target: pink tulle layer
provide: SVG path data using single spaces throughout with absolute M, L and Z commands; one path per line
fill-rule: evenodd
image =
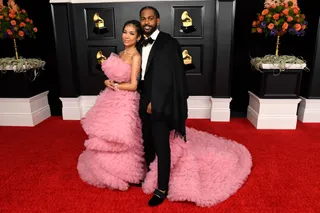
M 142 180 L 145 173 L 144 168 L 144 164 L 141 128 L 141 123 L 138 116 L 138 108 L 139 98 L 138 93 L 134 92 L 120 91 L 114 91 L 106 88 L 99 96 L 94 107 L 87 113 L 85 118 L 81 121 L 84 131 L 88 134 L 89 138 L 85 142 L 86 150 L 80 155 L 77 168 L 80 176 L 85 182 L 98 187 L 107 187 L 111 189 L 127 190 L 130 183 L 138 183 Z
M 168 199 L 172 201 L 188 201 L 193 202 L 202 207 L 209 207 L 225 200 L 237 191 L 244 183 L 251 171 L 252 163 L 251 155 L 247 149 L 242 145 L 236 142 L 207 133 L 202 131 L 198 131 L 192 128 L 187 128 L 187 143 L 179 138 L 171 139 L 170 145 L 171 149 L 171 170 L 168 195 Z M 150 166 L 151 171 L 147 173 L 143 186 L 143 191 L 148 194 L 153 192 L 157 185 L 157 159 Z
M 119 83 L 124 82 L 129 82 L 130 80 L 131 75 L 130 74 L 131 70 L 131 66 L 123 61 L 117 54 L 113 53 L 111 53 L 109 57 L 102 63 L 102 69 L 107 77 L 110 79 Z

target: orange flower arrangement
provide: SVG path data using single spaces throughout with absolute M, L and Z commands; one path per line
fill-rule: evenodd
M 264 33 L 267 37 L 268 35 L 275 36 L 281 36 L 288 32 L 290 35 L 304 36 L 308 23 L 305 20 L 305 15 L 301 13 L 301 11 L 296 2 L 283 0 L 279 0 L 277 4 L 275 3 L 271 3 L 267 4 L 265 8 L 262 12 L 257 14 L 257 20 L 253 21 L 252 26 L 252 33 Z
M 262 12 L 257 14 L 257 20 L 253 21 L 252 26 L 252 33 L 257 33 L 262 34 L 263 32 L 266 36 L 270 35 L 273 36 L 277 36 L 276 51 L 275 55 L 278 56 L 278 51 L 280 42 L 280 37 L 288 32 L 290 35 L 305 36 L 305 30 L 308 24 L 305 20 L 305 15 L 301 13 L 301 11 L 298 6 L 297 1 L 289 0 L 268 0 L 265 4 L 265 8 Z
M 9 6 L 6 6 L 2 5 L 2 0 L 0 2 L 0 39 L 10 38 L 13 39 L 17 39 L 22 40 L 27 36 L 31 38 L 36 38 L 35 34 L 36 34 L 38 30 L 33 24 L 33 19 L 29 18 L 27 13 L 24 9 L 20 9 L 18 5 L 16 4 L 14 0 L 9 0 L 7 4 Z

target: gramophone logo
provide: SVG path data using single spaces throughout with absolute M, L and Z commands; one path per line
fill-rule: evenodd
M 105 23 L 103 19 L 100 17 L 99 13 L 95 13 L 93 17 L 93 20 L 95 24 L 95 26 L 93 30 L 93 32 L 99 35 L 104 34 L 108 32 L 107 28 L 105 27 Z
M 102 71 L 101 66 L 103 62 L 103 61 L 107 59 L 107 57 L 103 55 L 102 51 L 98 51 L 96 54 L 96 59 L 98 63 L 96 66 L 96 69 L 100 70 L 101 71 Z
M 184 11 L 181 16 L 182 24 L 181 29 L 180 27 L 180 32 L 187 34 L 190 33 L 197 31 L 196 30 L 192 23 L 192 19 L 189 15 L 187 11 Z
M 184 50 L 182 53 L 183 60 L 185 67 L 186 70 L 190 70 L 195 69 L 195 65 L 192 62 L 192 57 L 189 53 L 188 50 Z

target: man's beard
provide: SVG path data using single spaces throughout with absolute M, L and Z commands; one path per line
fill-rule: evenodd
M 149 25 L 144 25 L 143 27 L 144 33 L 148 38 L 152 33 L 156 31 L 157 27 L 155 27 L 157 26 L 153 27 Z M 150 29 L 147 33 L 144 28 L 147 26 L 151 28 Z

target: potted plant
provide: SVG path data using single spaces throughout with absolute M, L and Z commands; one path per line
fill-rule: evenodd
M 44 68 L 45 62 L 39 59 L 35 58 L 26 58 L 20 57 L 18 52 L 17 41 L 22 41 L 27 37 L 35 39 L 38 29 L 34 26 L 33 21 L 29 16 L 26 10 L 22 9 L 16 4 L 14 0 L 10 0 L 7 2 L 7 6 L 3 5 L 3 1 L 0 0 L 0 39 L 11 39 L 13 43 L 15 54 L 15 56 L 13 57 L 0 58 L 0 77 L 2 78 L 1 87 L 1 91 L 0 96 L 11 96 L 9 95 L 17 96 L 21 95 L 26 96 L 21 93 L 26 92 L 26 88 L 20 88 L 20 94 L 4 94 L 3 92 L 7 91 L 11 91 L 10 88 L 4 88 L 12 85 L 11 79 L 13 78 L 16 84 L 19 78 L 21 80 L 27 79 L 29 82 L 17 83 L 22 85 L 31 86 L 33 81 L 35 81 L 39 74 L 39 70 Z M 30 93 L 26 93 L 26 95 L 33 95 Z
M 264 8 L 262 12 L 257 14 L 257 20 L 254 20 L 252 24 L 252 33 L 263 34 L 267 37 L 268 36 L 276 37 L 275 51 L 275 55 L 267 55 L 263 57 L 258 57 L 252 58 L 250 62 L 254 71 L 259 71 L 253 73 L 254 82 L 252 85 L 251 91 L 261 98 L 299 98 L 300 86 L 303 70 L 307 70 L 306 61 L 302 58 L 291 55 L 279 55 L 280 38 L 286 34 L 298 36 L 304 36 L 308 24 L 306 20 L 306 16 L 302 14 L 296 0 L 266 0 Z

